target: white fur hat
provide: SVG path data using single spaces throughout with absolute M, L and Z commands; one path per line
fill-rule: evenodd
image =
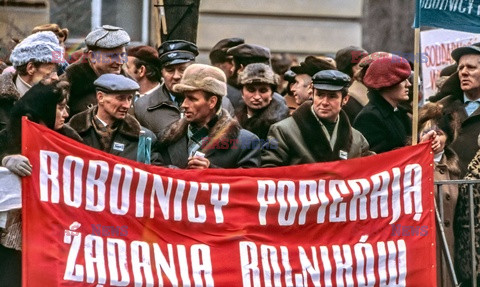
M 200 90 L 212 93 L 219 96 L 224 96 L 227 94 L 226 77 L 223 71 L 219 68 L 203 64 L 192 64 L 185 69 L 183 76 L 179 84 L 175 85 L 173 88 L 174 92 L 181 93 L 187 91 L 195 91 Z
M 27 37 L 18 44 L 13 50 L 10 56 L 10 60 L 14 67 L 21 66 L 31 61 L 35 62 L 50 63 L 54 62 L 54 59 L 61 61 L 63 58 L 62 54 L 63 50 L 59 43 L 58 39 L 54 33 L 50 31 L 41 32 L 35 33 Z

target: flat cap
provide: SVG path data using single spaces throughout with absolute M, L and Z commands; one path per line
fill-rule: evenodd
M 458 62 L 463 55 L 472 54 L 480 54 L 480 42 L 476 42 L 478 43 L 475 43 L 470 46 L 461 47 L 454 49 L 451 53 L 452 58 L 458 63 Z
M 322 70 L 315 74 L 312 78 L 313 85 L 315 89 L 333 91 L 338 91 L 344 88 L 349 86 L 350 81 L 350 77 L 346 74 L 337 70 Z
M 271 56 L 270 49 L 269 49 L 265 47 L 253 44 L 240 44 L 240 45 L 230 48 L 227 51 L 227 55 L 230 55 L 237 58 L 259 58 L 267 60 L 270 60 Z
M 127 32 L 122 28 L 114 26 L 108 25 L 103 25 L 103 26 L 89 33 L 85 39 L 85 43 L 89 49 L 94 48 L 111 49 L 127 45 L 130 41 L 130 38 Z
M 304 61 L 305 62 L 301 62 L 299 66 L 294 66 L 290 68 L 294 73 L 299 74 L 307 74 L 312 77 L 315 74 L 320 71 L 325 70 L 331 70 L 336 69 L 335 63 L 332 59 L 324 57 L 307 56 Z
M 227 53 L 228 49 L 245 43 L 245 40 L 242 38 L 227 38 L 221 40 L 216 44 L 214 46 L 211 50 L 209 56 L 209 58 L 212 64 L 221 63 L 226 62 L 228 58 Z
M 183 40 L 170 40 L 162 43 L 158 49 L 159 60 L 162 67 L 170 65 L 179 64 L 194 61 L 196 56 L 199 54 L 197 46 L 193 43 Z
M 126 77 L 122 75 L 114 74 L 104 74 L 97 78 L 94 82 L 94 84 L 98 90 L 108 93 L 118 94 L 133 93 L 139 90 L 139 85 L 133 80 Z
M 151 64 L 155 66 L 160 66 L 160 61 L 158 57 L 158 53 L 156 49 L 150 46 L 142 45 L 138 46 L 136 46 L 128 49 L 127 52 L 127 56 L 135 57 L 136 58 L 147 63 Z

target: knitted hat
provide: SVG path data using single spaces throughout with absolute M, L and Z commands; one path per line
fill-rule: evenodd
M 62 52 L 63 54 L 63 49 L 59 46 L 59 42 L 55 34 L 49 30 L 44 32 L 38 32 L 27 37 L 14 48 L 10 56 L 10 60 L 14 67 L 21 66 L 31 61 L 33 62 L 52 63 L 54 59 L 63 59 Z
M 303 62 L 301 62 L 299 66 L 295 66 L 291 67 L 291 70 L 298 75 L 301 74 L 307 74 L 311 77 L 320 71 L 325 70 L 332 70 L 336 69 L 335 62 L 330 58 L 325 57 L 307 56 Z
M 226 62 L 228 58 L 227 54 L 227 50 L 232 47 L 238 46 L 239 45 L 245 43 L 244 39 L 240 38 L 227 38 L 219 41 L 211 50 L 209 56 L 209 58 L 212 64 L 221 63 Z
M 359 63 L 361 59 L 368 55 L 367 51 L 360 47 L 352 46 L 347 47 L 337 51 L 335 58 L 337 69 L 342 72 L 348 74 L 346 75 L 352 76 L 352 67 Z
M 93 49 L 97 48 L 104 49 L 112 49 L 120 47 L 127 45 L 130 41 L 130 37 L 126 31 L 123 28 L 109 25 L 103 25 L 103 26 L 91 32 L 87 35 L 85 39 L 85 43 L 89 49 Z
M 223 71 L 219 68 L 203 64 L 192 64 L 185 69 L 183 76 L 179 84 L 175 85 L 173 88 L 174 92 L 178 93 L 182 93 L 188 91 L 194 91 L 201 90 L 207 92 L 209 92 L 222 97 L 227 94 L 226 77 Z
M 273 85 L 277 85 L 278 81 L 276 76 L 271 67 L 265 64 L 261 63 L 254 63 L 246 66 L 244 70 L 239 74 L 239 81 L 241 85 L 256 83 L 261 83 Z
M 401 57 L 396 55 L 392 55 L 392 57 L 383 57 L 373 61 L 368 68 L 363 78 L 363 82 L 366 87 L 372 89 L 379 89 L 393 86 L 401 82 L 410 77 L 411 73 L 411 68 L 408 61 Z
M 37 26 L 33 28 L 32 33 L 32 34 L 35 33 L 43 31 L 49 31 L 54 32 L 61 41 L 65 42 L 67 39 L 69 34 L 69 30 L 66 28 L 61 29 L 58 24 L 45 24 L 43 25 Z

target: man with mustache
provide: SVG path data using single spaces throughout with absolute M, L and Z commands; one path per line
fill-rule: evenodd
M 156 138 L 152 132 L 142 127 L 136 119 L 128 113 L 134 95 L 139 89 L 139 85 L 133 80 L 121 75 L 113 74 L 102 74 L 94 83 L 96 90 L 97 105 L 72 117 L 69 124 L 82 138 L 85 144 L 100 150 L 119 156 L 133 160 L 137 160 L 137 152 L 139 137 L 142 131 L 145 132 L 145 136 L 150 137 L 154 143 Z

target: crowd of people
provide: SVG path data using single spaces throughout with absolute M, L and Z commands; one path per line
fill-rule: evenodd
M 272 55 L 269 48 L 236 38 L 221 39 L 209 53 L 210 65 L 194 62 L 199 53 L 196 44 L 182 40 L 168 40 L 158 47 L 130 46 L 129 34 L 120 27 L 105 25 L 89 33 L 85 39 L 85 48 L 65 58 L 63 46 L 69 31 L 53 23 L 33 28 L 32 34 L 21 41 L 11 52 L 10 65 L 0 76 L 0 158 L 2 165 L 20 176 L 30 176 L 32 169 L 29 161 L 20 151 L 22 116 L 84 144 L 114 155 L 151 164 L 181 169 L 272 167 L 343 160 L 386 152 L 411 144 L 412 112 L 412 64 L 402 57 L 390 53 L 377 51 L 370 53 L 360 47 L 350 46 L 339 50 L 334 58 L 318 55 L 308 55 L 300 64 L 290 55 Z M 480 130 L 480 43 L 455 49 L 452 53 L 455 65 L 446 69 L 437 95 L 419 109 L 419 139 L 431 142 L 435 164 L 435 179 L 480 178 L 479 168 L 480 154 L 477 140 Z M 458 278 L 467 284 L 473 280 L 468 261 L 471 256 L 468 226 L 468 200 L 466 188 L 443 186 L 436 196 L 442 196 L 444 215 L 443 223 L 449 252 L 454 260 Z M 8 213 L 6 226 L 0 227 L 0 286 L 21 286 L 21 211 L 13 210 Z M 453 286 L 451 275 L 442 260 L 443 253 L 438 253 L 438 281 L 440 286 Z M 475 188 L 476 199 L 480 198 L 479 188 Z M 480 238 L 478 223 L 475 228 L 476 236 Z M 479 214 L 476 200 L 475 213 Z M 141 137 L 148 138 L 148 145 Z

